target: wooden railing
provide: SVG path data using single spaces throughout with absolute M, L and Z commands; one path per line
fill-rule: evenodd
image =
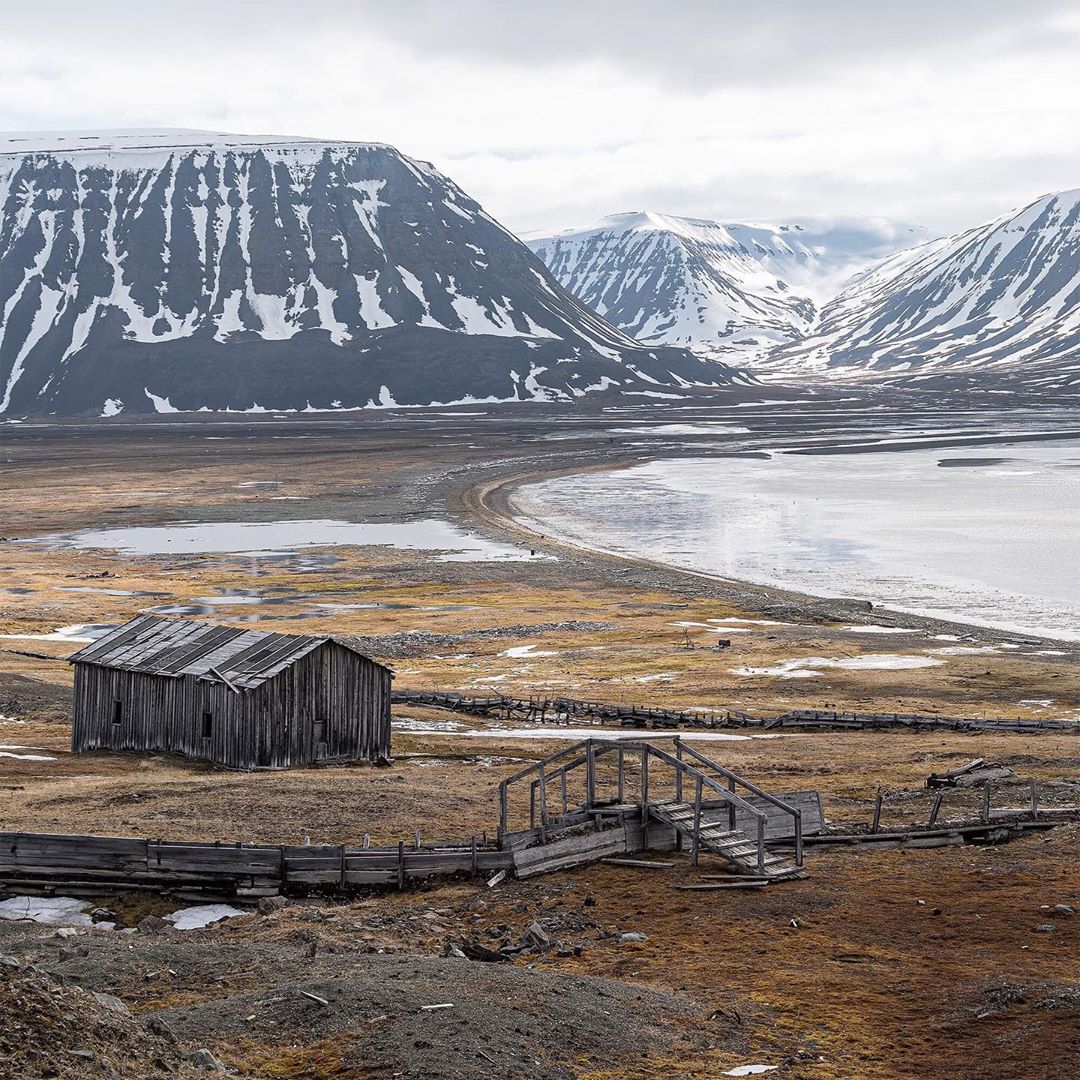
M 677 756 L 681 759 L 684 754 L 688 755 L 704 769 L 713 771 L 727 778 L 730 790 L 734 791 L 737 785 L 743 787 L 752 794 L 776 807 L 793 818 L 793 824 L 796 865 L 801 868 L 803 864 L 803 856 L 802 815 L 799 809 L 772 795 L 746 779 L 720 765 L 676 736 L 674 740 Z M 735 807 L 729 806 L 729 820 L 731 829 L 735 828 Z
M 603 757 L 614 756 L 617 761 L 615 806 L 625 806 L 628 753 L 639 756 L 638 802 L 642 830 L 648 829 L 650 813 L 650 761 L 670 768 L 674 781 L 674 801 L 693 806 L 692 861 L 697 865 L 701 844 L 702 817 L 706 792 L 717 797 L 728 809 L 730 829 L 734 830 L 737 811 L 754 820 L 758 870 L 764 872 L 767 814 L 736 792 L 739 787 L 772 804 L 793 817 L 797 866 L 803 866 L 801 812 L 676 739 L 674 754 L 644 741 L 586 739 L 525 767 L 503 780 L 499 787 L 500 816 L 498 844 L 505 845 L 510 834 L 510 793 L 513 786 L 529 782 L 529 830 L 535 830 L 539 820 L 539 837 L 543 843 L 551 826 L 563 824 L 568 817 L 586 816 L 611 809 L 613 802 L 597 800 L 597 762 Z M 586 794 L 582 806 L 569 807 L 567 776 L 583 768 Z M 550 814 L 549 790 L 557 784 L 560 814 Z M 688 780 L 693 786 L 693 799 L 686 798 L 685 788 Z M 714 779 L 709 772 L 718 774 L 726 783 Z M 693 759 L 693 764 L 684 759 L 684 753 Z

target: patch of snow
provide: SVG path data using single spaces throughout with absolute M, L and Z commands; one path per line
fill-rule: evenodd
M 144 393 L 153 404 L 156 412 L 160 414 L 171 413 L 176 413 L 180 411 L 173 406 L 167 396 L 159 396 L 152 393 L 149 389 L 144 387 Z
M 177 930 L 198 929 L 231 918 L 249 913 L 228 904 L 214 904 L 200 905 L 184 908 L 165 916 L 165 920 L 173 923 Z
M 807 678 L 821 675 L 823 669 L 866 670 L 907 670 L 941 665 L 945 662 L 928 656 L 885 654 L 868 654 L 860 656 L 838 658 L 810 657 L 783 661 L 772 667 L 746 667 L 731 669 L 731 673 L 745 677 L 772 676 L 783 678 Z
M 121 400 L 110 398 L 105 401 L 100 415 L 103 417 L 109 417 L 117 415 L 123 411 L 124 404 Z
M 0 919 L 12 921 L 32 921 L 46 925 L 74 927 L 79 926 L 89 927 L 96 925 L 87 912 L 92 906 L 88 901 L 64 896 L 46 897 L 34 897 L 17 895 L 0 902 Z M 114 924 L 105 922 L 96 924 L 102 928 L 112 928 Z
M 49 634 L 0 634 L 0 638 L 10 640 L 34 640 L 57 641 L 73 643 L 89 643 L 103 636 L 117 625 L 116 624 L 75 624 L 59 628 Z
M 523 645 L 510 648 L 498 655 L 503 657 L 520 658 L 527 657 L 532 658 L 557 656 L 559 652 L 549 651 L 536 651 L 537 645 Z

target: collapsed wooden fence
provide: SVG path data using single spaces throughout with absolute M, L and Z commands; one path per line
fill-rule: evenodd
M 480 696 L 453 692 L 418 690 L 393 690 L 393 704 L 424 706 L 501 720 L 542 724 L 611 723 L 633 728 L 694 728 L 699 729 L 726 728 L 856 730 L 890 730 L 1037 733 L 1052 731 L 1080 733 L 1080 723 L 1063 719 L 952 717 L 897 713 L 865 713 L 810 709 L 792 710 L 773 717 L 758 717 L 741 710 L 699 709 L 678 710 L 566 698 L 518 698 L 502 695 Z
M 286 845 L 154 840 L 137 838 L 0 832 L 0 888 L 39 890 L 56 887 L 85 892 L 134 889 L 164 890 L 177 895 L 206 893 L 244 898 L 321 891 L 344 892 L 370 886 L 405 886 L 407 882 L 436 875 L 485 875 L 514 866 L 511 851 L 501 851 L 474 837 L 463 843 L 420 845 L 401 842 L 395 847 L 362 847 L 330 844 Z

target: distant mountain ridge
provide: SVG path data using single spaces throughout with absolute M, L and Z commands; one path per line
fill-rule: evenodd
M 901 252 L 860 277 L 825 307 L 818 325 L 806 339 L 774 351 L 760 366 L 784 378 L 796 372 L 811 376 L 992 389 L 1023 388 L 1041 390 L 1080 389 L 1080 189 L 1045 196 L 977 228 Z
M 530 251 L 435 168 L 381 144 L 157 130 L 0 134 L 0 413 L 39 411 L 63 413 L 349 408 L 494 400 L 569 400 L 606 389 L 658 393 L 693 385 L 723 385 L 747 376 L 679 349 L 636 342 L 563 290 Z
M 750 357 L 776 345 L 801 339 L 814 327 L 820 304 L 838 291 L 844 281 L 895 251 L 926 240 L 926 230 L 882 219 L 806 218 L 783 224 L 728 223 L 640 211 L 609 216 L 591 227 L 526 238 L 528 243 L 564 287 L 626 333 L 646 343 L 680 345 L 717 357 Z

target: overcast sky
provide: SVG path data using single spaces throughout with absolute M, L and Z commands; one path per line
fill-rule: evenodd
M 948 231 L 972 225 L 1048 191 L 1080 187 L 1080 0 L 599 0 L 320 0 L 186 0 L 17 3 L 0 0 L 0 130 L 167 126 L 383 141 L 439 166 L 510 228 L 523 232 L 581 225 L 607 213 L 641 208 L 731 220 L 815 214 L 882 214 Z

